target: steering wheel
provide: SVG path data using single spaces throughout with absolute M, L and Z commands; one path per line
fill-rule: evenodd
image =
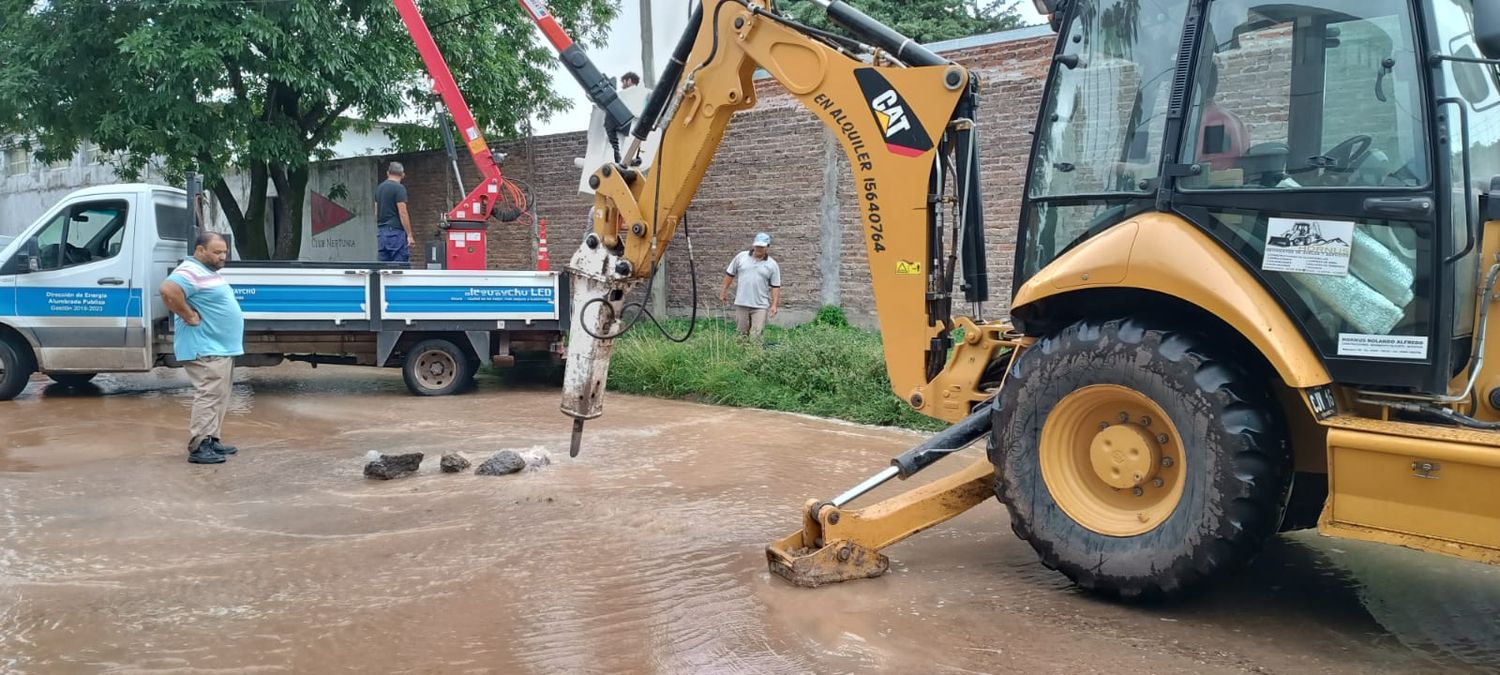
M 69 244 L 64 244 L 64 257 L 65 265 L 75 265 L 87 263 L 93 261 L 93 256 L 87 249 Z
M 1352 181 L 1358 170 L 1371 155 L 1370 151 L 1373 144 L 1373 136 L 1360 134 L 1351 137 L 1339 143 L 1320 156 L 1312 158 L 1313 163 L 1318 164 L 1329 173 L 1343 174 L 1342 185 Z

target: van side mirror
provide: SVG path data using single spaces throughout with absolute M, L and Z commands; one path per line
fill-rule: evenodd
M 39 259 L 35 256 L 27 253 L 18 252 L 8 260 L 4 261 L 4 265 L 0 265 L 0 274 L 27 274 L 40 271 Z
M 1492 59 L 1500 59 L 1500 0 L 1475 0 L 1473 7 L 1474 39 L 1484 57 Z

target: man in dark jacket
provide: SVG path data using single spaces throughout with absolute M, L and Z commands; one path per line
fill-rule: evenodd
M 387 179 L 378 186 L 376 192 L 376 209 L 378 260 L 384 262 L 410 262 L 410 247 L 415 245 L 407 204 L 408 192 L 402 183 L 405 168 L 398 162 L 393 161 L 388 166 Z

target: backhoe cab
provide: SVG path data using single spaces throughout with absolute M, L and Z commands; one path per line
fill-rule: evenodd
M 1008 507 L 1012 528 L 1046 563 L 1088 590 L 1126 599 L 1180 595 L 1241 567 L 1278 530 L 1316 526 L 1322 531 L 1500 564 L 1500 376 L 1488 336 L 1500 267 L 1500 208 L 1489 193 L 1500 174 L 1499 0 L 1037 0 L 1059 35 L 1038 119 L 1021 209 L 1008 323 L 982 320 L 985 264 L 974 121 L 981 86 L 975 77 L 839 2 L 819 2 L 857 40 L 833 39 L 785 20 L 768 2 L 705 1 L 635 134 L 662 130 L 655 166 L 609 165 L 595 171 L 594 230 L 573 260 L 576 297 L 563 410 L 580 420 L 597 415 L 625 294 L 650 276 L 734 112 L 754 105 L 750 74 L 763 67 L 840 137 L 864 201 L 867 251 L 893 389 L 917 411 L 956 423 L 856 488 L 804 506 L 802 529 L 767 548 L 772 571 L 807 586 L 882 574 L 886 547 L 996 496 Z M 892 478 L 905 478 L 983 438 L 988 456 L 945 478 L 860 510 L 848 504 Z M 959 291 L 974 310 L 969 318 L 952 312 Z

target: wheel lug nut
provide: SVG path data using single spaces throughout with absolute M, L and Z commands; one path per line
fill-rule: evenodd
M 1132 489 L 1132 494 L 1137 497 L 1143 496 L 1143 491 L 1140 487 L 1136 487 Z
M 1098 428 L 1101 432 L 1105 430 L 1110 426 L 1108 422 L 1100 422 Z
M 1130 419 L 1129 414 L 1125 412 L 1121 412 L 1119 415 L 1119 421 L 1122 423 L 1128 423 Z
M 1170 457 L 1163 457 L 1161 460 L 1161 465 L 1168 468 L 1173 466 L 1174 460 Z
M 1168 443 L 1169 439 L 1167 435 L 1163 433 L 1157 436 L 1157 442 L 1160 444 L 1164 444 Z
M 1142 416 L 1139 423 L 1143 426 L 1150 426 L 1151 422 L 1151 418 L 1148 416 Z
M 1160 488 L 1164 486 L 1164 481 L 1160 478 L 1155 478 L 1152 483 L 1154 488 Z

